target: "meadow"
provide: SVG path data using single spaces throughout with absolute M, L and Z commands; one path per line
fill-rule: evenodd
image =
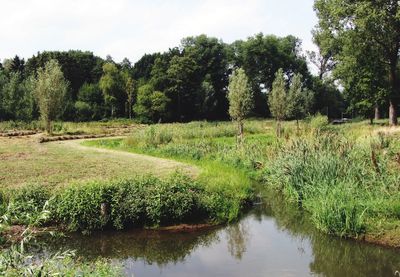
M 400 155 L 399 129 L 386 127 L 382 121 L 371 126 L 366 120 L 342 125 L 330 125 L 324 117 L 319 116 L 302 122 L 297 129 L 295 122 L 286 122 L 281 139 L 276 137 L 273 121 L 253 120 L 246 122 L 245 127 L 246 138 L 242 146 L 236 145 L 234 124 L 229 122 L 194 122 L 187 124 L 171 124 L 153 125 L 137 131 L 126 139 L 88 141 L 83 144 L 138 153 L 182 161 L 200 168 L 199 180 L 204 181 L 209 186 L 224 187 L 238 195 L 245 195 L 247 187 L 246 183 L 257 182 L 282 192 L 288 201 L 297 203 L 300 209 L 306 210 L 310 216 L 315 227 L 324 232 L 338 236 L 362 239 L 386 245 L 400 246 L 398 227 L 400 223 Z
M 87 234 L 94 230 L 121 229 L 136 227 L 155 228 L 185 223 L 212 225 L 235 221 L 250 207 L 254 197 L 254 185 L 267 187 L 280 193 L 289 204 L 294 204 L 308 216 L 315 227 L 322 232 L 342 237 L 360 239 L 389 246 L 400 247 L 400 172 L 400 128 L 386 127 L 383 121 L 370 125 L 366 120 L 340 125 L 330 125 L 324 116 L 317 116 L 300 122 L 299 126 L 294 122 L 285 122 L 281 137 L 276 136 L 274 120 L 249 120 L 245 122 L 245 141 L 241 144 L 237 144 L 235 124 L 231 122 L 199 122 L 149 125 L 132 128 L 129 136 L 89 140 L 71 140 L 38 144 L 38 135 L 7 138 L 0 138 L 1 180 L 0 209 L 2 216 L 1 232 L 3 242 L 9 244 L 7 236 L 15 226 L 30 226 L 37 230 L 47 227 L 55 227 L 67 231 L 79 231 Z M 127 122 L 115 122 L 109 123 L 57 123 L 64 134 L 70 132 L 100 133 L 105 130 L 122 128 Z M 99 261 L 99 268 L 106 267 L 108 261 Z M 81 266 L 90 271 L 90 266 L 82 264 Z M 54 266 L 50 260 L 47 268 Z

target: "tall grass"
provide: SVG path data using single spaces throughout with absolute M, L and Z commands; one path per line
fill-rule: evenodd
M 296 202 L 309 212 L 315 225 L 323 231 L 341 236 L 357 236 L 366 232 L 367 227 L 373 228 L 373 223 L 384 218 L 399 219 L 400 191 L 399 183 L 400 179 L 399 171 L 394 162 L 394 140 L 387 137 L 384 141 L 378 136 L 354 140 L 348 139 L 341 134 L 325 133 L 292 139 L 276 153 L 276 159 L 270 160 L 268 168 L 265 173 L 266 181 L 271 185 L 282 190 L 288 199 Z

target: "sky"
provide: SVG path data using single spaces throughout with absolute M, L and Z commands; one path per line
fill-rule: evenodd
M 317 22 L 313 7 L 313 0 L 166 0 L 12 0 L 0 0 L 0 60 L 18 55 L 21 57 L 28 58 L 40 51 L 49 50 L 68 50 L 72 49 L 87 50 L 104 58 L 109 54 L 119 63 L 125 56 L 133 63 L 146 53 L 162 52 L 179 45 L 182 38 L 204 34 L 221 39 L 228 44 L 238 39 L 244 39 L 260 32 L 282 36 L 293 34 L 303 41 L 303 50 L 315 50 L 310 32 Z

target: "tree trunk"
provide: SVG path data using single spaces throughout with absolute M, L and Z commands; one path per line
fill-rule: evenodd
M 277 137 L 281 137 L 281 120 L 279 119 L 277 119 L 277 131 L 276 129 L 277 133 Z
M 51 122 L 50 120 L 46 120 L 46 130 L 49 135 L 53 134 L 52 133 Z
M 399 89 L 397 77 L 397 72 L 398 50 L 397 52 L 396 50 L 395 55 L 392 56 L 390 63 L 390 72 L 389 81 L 391 88 L 391 92 L 389 104 L 389 124 L 392 126 L 397 126 L 398 122 L 397 117 L 397 107 L 398 101 L 397 103 L 397 98 L 399 91 Z
M 237 123 L 238 123 L 238 129 L 237 142 L 238 144 L 242 144 L 244 135 L 243 136 L 244 131 L 243 130 L 243 123 L 240 119 Z
M 114 118 L 114 105 L 112 105 L 111 108 L 111 118 Z
M 379 120 L 381 117 L 379 107 L 377 104 L 374 109 L 374 118 L 375 120 Z
M 397 126 L 398 122 L 397 116 L 397 102 L 393 99 L 390 100 L 389 111 L 389 124 L 392 126 Z

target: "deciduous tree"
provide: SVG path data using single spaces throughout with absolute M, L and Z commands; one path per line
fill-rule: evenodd
M 272 85 L 272 90 L 269 95 L 268 100 L 269 106 L 271 113 L 276 120 L 277 124 L 277 136 L 280 137 L 281 135 L 281 121 L 284 120 L 287 113 L 287 97 L 286 82 L 283 70 L 279 69 L 275 75 L 275 79 Z
M 242 144 L 244 131 L 243 126 L 243 121 L 248 115 L 252 108 L 254 104 L 253 100 L 253 96 L 249 84 L 248 79 L 243 69 L 239 68 L 234 71 L 230 78 L 228 90 L 229 109 L 229 113 L 232 119 L 232 120 L 236 121 L 238 130 L 238 142 Z
M 46 63 L 45 68 L 40 68 L 37 73 L 37 78 L 35 84 L 35 93 L 41 117 L 45 124 L 47 132 L 50 134 L 52 133 L 51 122 L 57 118 L 61 113 L 63 109 L 63 101 L 66 94 L 68 88 L 68 84 L 64 77 L 60 66 L 56 60 L 51 60 Z

